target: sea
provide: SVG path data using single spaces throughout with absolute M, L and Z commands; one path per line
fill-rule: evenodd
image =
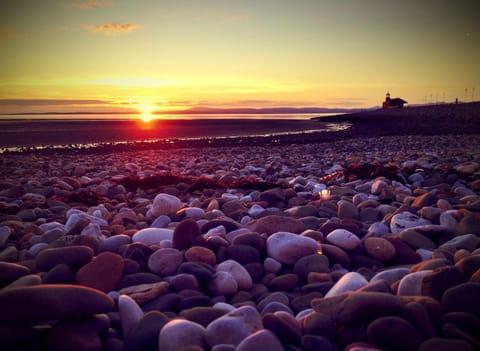
M 30 115 L 0 115 L 0 152 L 13 151 L 19 148 L 30 147 L 38 148 L 67 145 L 76 145 L 80 146 L 91 145 L 98 143 L 126 143 L 178 139 L 221 138 L 255 136 L 269 136 L 274 135 L 337 131 L 348 129 L 350 125 L 344 122 L 314 121 L 310 118 L 331 116 L 332 114 L 218 114 L 212 115 L 200 114 L 155 116 L 152 121 L 143 121 L 139 115 L 105 115 L 87 114 L 63 115 L 59 114 L 45 115 L 34 114 Z

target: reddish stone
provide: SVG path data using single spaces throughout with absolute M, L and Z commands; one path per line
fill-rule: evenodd
M 77 272 L 76 279 L 78 284 L 94 288 L 106 292 L 114 290 L 122 276 L 124 265 L 122 257 L 117 254 L 109 252 L 103 252 L 97 256 L 89 263 L 84 266 Z

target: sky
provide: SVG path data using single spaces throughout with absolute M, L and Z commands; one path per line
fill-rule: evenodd
M 309 107 L 350 108 L 368 108 L 381 105 L 387 91 L 394 97 L 400 97 L 412 104 L 459 100 L 463 101 L 480 100 L 480 22 L 477 17 L 480 12 L 480 1 L 469 0 L 188 0 L 0 0 L 0 113 L 25 112 L 119 111 L 142 110 L 168 111 L 202 107 L 218 108 Z

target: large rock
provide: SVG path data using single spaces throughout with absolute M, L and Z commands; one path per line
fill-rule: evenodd
M 149 256 L 148 263 L 148 267 L 152 272 L 157 273 L 163 276 L 175 275 L 179 266 L 184 262 L 184 258 L 182 253 L 178 250 L 173 248 L 161 248 Z
M 74 318 L 113 311 L 114 309 L 114 302 L 109 296 L 97 290 L 81 286 L 65 284 L 44 284 L 35 286 L 15 288 L 4 291 L 0 291 L 0 322 L 32 322 L 46 320 L 53 320 L 65 318 Z
M 289 232 L 277 232 L 269 237 L 267 240 L 267 255 L 283 264 L 291 265 L 295 264 L 298 260 L 304 256 L 316 253 L 321 250 L 320 244 L 318 242 L 311 238 L 294 234 Z
M 200 228 L 195 220 L 188 218 L 178 224 L 175 228 L 173 235 L 173 247 L 179 250 L 184 250 L 189 248 L 204 241 L 201 235 Z

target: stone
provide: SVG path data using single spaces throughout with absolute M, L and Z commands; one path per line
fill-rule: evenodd
M 359 211 L 357 207 L 352 203 L 348 201 L 344 200 L 340 200 L 338 203 L 338 217 L 341 219 L 359 219 Z
M 407 304 L 404 308 L 400 317 L 404 318 L 408 321 L 414 326 L 423 341 L 424 340 L 433 337 L 435 337 L 438 333 L 431 317 L 428 312 L 426 308 L 419 303 L 415 302 L 412 302 Z
M 405 276 L 410 273 L 410 269 L 405 267 L 399 267 L 397 268 L 390 268 L 377 273 L 371 278 L 370 282 L 383 281 L 384 281 L 389 285 L 391 285 L 398 281 L 399 281 Z
M 182 273 L 186 273 L 194 275 L 198 280 L 200 284 L 208 284 L 212 280 L 214 275 L 212 267 L 206 264 L 199 262 L 183 262 L 178 269 L 177 274 Z
M 185 273 L 180 273 L 172 277 L 169 281 L 171 288 L 175 291 L 180 291 L 188 289 L 191 290 L 199 290 L 200 287 L 197 279 L 194 275 Z
M 59 264 L 65 263 L 74 269 L 78 269 L 92 260 L 94 252 L 89 246 L 68 246 L 66 247 L 44 249 L 36 256 L 36 266 L 39 271 L 47 271 Z
M 132 329 L 137 325 L 144 315 L 144 313 L 136 302 L 130 297 L 126 295 L 120 295 L 118 299 L 118 309 L 121 326 L 122 335 L 126 338 L 129 334 Z
M 474 250 L 480 246 L 480 238 L 477 236 L 473 234 L 462 234 L 464 235 L 459 235 L 442 244 L 441 247 L 443 246 L 447 246 L 454 247 L 456 250 L 463 249 L 473 252 Z
M 275 334 L 270 331 L 266 329 L 262 329 L 248 336 L 238 344 L 234 351 L 252 351 L 259 350 L 280 351 L 284 350 L 283 346 L 279 339 Z
M 443 305 L 445 312 L 466 312 L 471 313 L 480 318 L 480 304 L 477 303 L 477 297 L 480 296 L 480 283 L 472 282 L 468 282 L 449 288 L 443 295 Z
M 423 219 L 416 215 L 412 213 L 407 211 L 403 211 L 396 214 L 392 216 L 390 224 L 390 229 L 392 234 L 398 234 L 404 230 L 409 228 L 418 226 L 426 224 L 430 224 L 430 221 Z
M 456 232 L 458 235 L 467 234 L 475 234 L 480 237 L 480 214 L 468 211 L 462 211 L 463 218 L 459 222 L 456 227 Z
M 334 245 L 324 244 L 322 242 L 321 247 L 321 251 L 316 253 L 320 253 L 324 255 L 328 258 L 330 263 L 333 264 L 337 263 L 341 265 L 349 265 L 351 261 L 350 258 L 346 252 L 342 249 L 341 248 Z
M 122 258 L 120 255 L 108 252 L 104 252 L 95 257 L 93 260 L 79 269 L 76 275 L 77 284 L 88 286 L 102 291 L 107 292 L 114 290 L 123 274 L 124 263 Z
M 186 250 L 184 254 L 186 262 L 202 262 L 207 264 L 211 266 L 215 266 L 216 262 L 217 259 L 215 254 L 211 249 L 199 246 L 193 246 Z
M 232 295 L 237 292 L 238 288 L 238 284 L 236 280 L 233 275 L 229 272 L 223 271 L 217 271 L 213 277 L 213 279 L 209 282 L 208 287 L 210 292 L 213 296 L 226 295 Z
M 283 311 L 288 312 L 288 313 L 293 315 L 293 312 L 289 307 L 282 303 L 273 301 L 266 305 L 261 311 L 261 313 L 262 317 L 268 313 L 273 313 L 279 311 Z
M 416 209 L 420 209 L 427 206 L 431 206 L 437 202 L 438 198 L 436 192 L 437 191 L 432 191 L 425 193 L 415 198 L 415 199 L 411 205 L 413 207 Z
M 180 222 L 175 228 L 173 235 L 173 247 L 179 250 L 185 250 L 195 245 L 200 243 L 202 238 L 199 226 L 195 220 L 188 218 Z
M 0 287 L 2 287 L 7 284 L 8 284 L 21 277 L 27 275 L 31 273 L 30 269 L 24 266 L 15 263 L 5 262 L 0 262 Z
M 251 246 L 247 245 L 231 244 L 226 250 L 227 256 L 233 260 L 243 265 L 251 263 L 260 263 L 260 251 L 255 248 Z
M 294 266 L 293 271 L 301 280 L 306 280 L 309 273 L 313 272 L 322 273 L 330 273 L 329 264 L 329 260 L 327 256 L 319 254 L 311 254 L 313 255 L 308 255 L 301 258 L 296 262 Z
M 237 346 L 248 336 L 264 328 L 261 317 L 257 310 L 251 306 L 243 306 L 234 310 L 211 322 L 206 329 L 206 339 L 209 346 L 212 347 L 219 344 L 231 344 Z
M 289 299 L 285 292 L 272 292 L 263 297 L 259 302 L 258 300 L 257 307 L 259 311 L 261 311 L 268 305 L 273 302 L 280 303 L 286 306 L 290 305 L 289 304 Z
M 405 302 L 393 295 L 385 293 L 373 292 L 349 292 L 327 298 L 317 299 L 313 299 L 311 303 L 313 309 L 318 312 L 325 313 L 335 322 L 342 323 L 361 322 L 368 319 L 373 319 L 398 313 L 403 309 Z
M 97 290 L 86 287 L 66 284 L 44 284 L 40 285 L 23 287 L 0 291 L 0 322 L 10 323 L 11 322 L 28 322 L 59 319 L 66 318 L 73 318 L 114 311 L 114 302 L 109 296 Z
M 169 321 L 168 317 L 164 313 L 157 311 L 150 311 L 143 316 L 132 328 L 126 338 L 126 346 L 127 350 L 131 351 L 158 350 L 158 337 L 161 330 Z
M 127 287 L 120 289 L 119 294 L 127 296 L 134 300 L 137 304 L 142 305 L 148 302 L 168 293 L 169 287 L 169 283 L 164 281 L 160 282 L 135 285 Z
M 137 285 L 146 284 L 157 283 L 163 280 L 158 275 L 150 272 L 136 272 L 138 273 L 133 273 L 123 276 L 123 277 L 118 284 L 118 289 L 123 289 L 123 288 Z
M 231 242 L 231 244 L 236 245 L 247 245 L 252 247 L 255 248 L 260 251 L 265 249 L 266 241 L 267 240 L 258 233 L 254 232 L 249 232 L 247 233 L 240 234 L 236 236 L 235 236 Z
M 360 274 L 356 272 L 349 272 L 342 276 L 328 292 L 325 296 L 326 298 L 341 294 L 345 292 L 357 290 L 364 286 L 368 284 L 368 281 Z
M 273 203 L 282 202 L 286 199 L 286 195 L 284 190 L 280 188 L 272 188 L 274 189 L 269 189 L 264 191 L 259 194 L 259 201 L 265 201 L 271 204 Z
M 397 350 L 401 351 L 406 350 L 416 350 L 421 343 L 421 339 L 413 325 L 402 318 L 394 316 L 385 316 L 377 319 L 370 324 L 367 329 L 367 335 L 369 340 L 374 343 L 390 350 Z
M 252 286 L 253 282 L 251 277 L 247 270 L 238 262 L 233 260 L 227 260 L 217 265 L 216 270 L 217 273 L 222 271 L 230 273 L 233 277 L 237 283 L 239 289 L 244 290 L 249 290 Z
M 282 264 L 273 258 L 267 257 L 264 261 L 263 266 L 265 273 L 269 273 L 276 274 L 281 271 L 282 265 Z
M 36 274 L 28 274 L 17 279 L 8 285 L 2 288 L 2 290 L 12 289 L 13 288 L 30 286 L 39 285 L 43 282 L 40 276 Z
M 192 347 L 196 346 L 203 350 L 206 346 L 205 335 L 206 329 L 201 325 L 192 321 L 177 319 L 173 319 L 163 326 L 158 337 L 158 350 L 165 351 L 176 351 L 182 349 L 187 349 L 187 347 Z
M 273 332 L 284 344 L 298 344 L 302 335 L 301 325 L 297 319 L 291 314 L 287 312 L 283 311 L 279 311 L 272 313 L 268 313 L 263 316 L 263 322 L 264 328 L 269 330 Z
M 269 281 L 268 286 L 269 290 L 272 291 L 290 291 L 296 288 L 299 282 L 299 277 L 295 274 L 291 273 L 287 273 L 287 274 L 280 275 L 276 277 Z
M 179 316 L 206 327 L 212 322 L 217 319 L 229 312 L 229 310 L 222 308 L 218 307 L 202 306 L 194 307 L 189 309 L 185 309 L 180 312 Z
M 300 346 L 301 346 L 301 350 L 306 351 L 315 351 L 319 350 L 326 351 L 337 351 L 338 349 L 336 345 L 329 339 L 319 335 L 315 335 L 307 334 L 302 336 Z M 366 350 L 362 349 L 357 351 L 372 351 L 370 350 Z M 383 351 L 382 349 L 378 351 Z
M 58 264 L 48 271 L 43 277 L 43 284 L 74 284 L 76 281 L 76 276 L 74 272 L 71 267 L 66 264 Z
M 397 295 L 402 296 L 422 296 L 422 284 L 423 278 L 432 272 L 428 270 L 423 270 L 416 272 L 410 273 L 404 276 L 400 281 L 397 291 Z
M 100 246 L 101 251 L 109 251 L 114 253 L 118 253 L 121 246 L 130 244 L 132 241 L 131 237 L 127 235 L 123 234 L 118 234 L 120 235 L 115 235 L 107 238 L 101 241 Z
M 479 268 L 480 270 L 480 255 L 471 255 L 460 260 L 456 265 L 459 269 L 460 271 L 464 273 L 467 278 L 470 278 Z
M 172 248 L 162 248 L 157 250 L 152 254 L 150 256 L 148 260 L 148 268 L 153 272 L 158 274 L 162 276 L 168 276 L 175 275 L 180 265 L 184 262 L 184 258 L 183 254 L 179 250 Z
M 170 215 L 174 214 L 184 205 L 180 199 L 176 196 L 164 193 L 159 193 L 154 198 L 151 210 L 150 210 L 153 216 L 156 217 L 163 215 Z
M 375 195 L 377 195 L 381 194 L 382 190 L 388 187 L 389 186 L 387 182 L 385 180 L 381 179 L 375 179 L 371 186 L 370 192 Z
M 323 313 L 314 311 L 305 316 L 302 320 L 302 328 L 305 334 L 312 334 L 324 336 L 333 339 L 336 337 L 336 327 L 335 323 L 331 320 L 329 316 Z
M 401 239 L 410 246 L 415 249 L 435 250 L 437 246 L 432 240 L 421 234 L 411 229 L 403 230 L 399 235 L 400 240 Z
M 65 320 L 54 324 L 51 330 L 48 332 L 47 345 L 48 350 L 57 351 L 63 351 L 66 345 L 70 351 L 96 351 L 102 349 L 102 343 L 94 324 L 94 320 Z
M 452 339 L 439 337 L 435 337 L 424 341 L 425 342 L 421 343 L 418 349 L 420 351 L 449 351 L 454 350 L 471 351 L 475 350 L 473 346 L 466 341 L 457 339 Z
M 364 246 L 367 253 L 372 257 L 382 262 L 388 261 L 394 258 L 396 253 L 395 247 L 387 240 L 380 237 L 368 237 L 364 242 Z
M 167 240 L 172 241 L 174 232 L 172 229 L 162 228 L 146 228 L 138 230 L 133 236 L 132 239 L 133 242 L 138 242 L 146 244 L 152 244 L 160 246 L 162 241 Z
M 270 236 L 271 235 L 278 232 L 286 232 L 298 234 L 304 231 L 305 227 L 302 221 L 298 219 L 290 217 L 277 215 L 268 215 L 257 220 L 255 228 L 252 229 L 259 233 L 265 233 Z
M 389 263 L 393 265 L 414 264 L 420 262 L 421 258 L 419 254 L 412 248 L 399 238 L 394 236 L 389 236 L 384 238 L 389 241 L 395 248 L 395 252 L 396 252 L 395 256 Z
M 361 240 L 353 233 L 347 230 L 343 229 L 336 229 L 329 233 L 326 238 L 330 243 L 335 245 L 343 249 L 348 250 L 354 250 L 361 245 Z
M 277 232 L 271 235 L 267 240 L 266 249 L 267 247 L 267 255 L 272 258 L 283 264 L 292 265 L 296 263 L 301 257 L 308 255 L 317 253 L 320 249 L 320 244 L 316 241 L 308 237 L 296 235 L 296 234 L 288 232 Z
M 248 213 L 247 209 L 244 205 L 243 201 L 237 200 L 238 199 L 233 199 L 226 202 L 222 205 L 222 209 L 226 216 L 227 216 L 235 220 L 239 219 Z

